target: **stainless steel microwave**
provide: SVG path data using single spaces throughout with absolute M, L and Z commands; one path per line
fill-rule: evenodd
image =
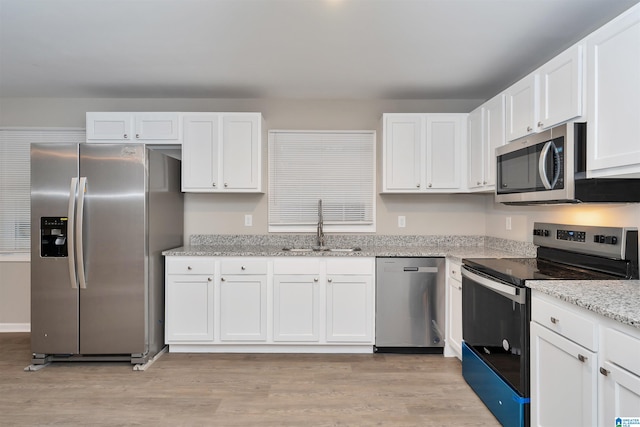
M 586 123 L 570 122 L 512 142 L 496 149 L 496 201 L 501 203 L 519 205 L 596 202 L 617 203 L 640 202 L 640 179 L 586 178 L 586 152 L 587 148 L 586 137 Z

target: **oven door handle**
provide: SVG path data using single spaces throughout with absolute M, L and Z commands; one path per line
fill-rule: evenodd
M 479 275 L 464 268 L 462 270 L 462 276 L 467 278 L 480 285 L 497 292 L 517 303 L 521 304 L 525 304 L 526 300 L 526 295 L 520 292 L 520 288 L 504 284 Z

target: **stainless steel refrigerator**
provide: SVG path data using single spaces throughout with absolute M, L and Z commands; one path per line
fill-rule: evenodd
M 58 360 L 129 360 L 134 364 L 145 364 L 164 347 L 164 265 L 163 250 L 183 245 L 183 196 L 180 190 L 180 161 L 140 144 L 31 144 L 31 340 L 34 366 Z

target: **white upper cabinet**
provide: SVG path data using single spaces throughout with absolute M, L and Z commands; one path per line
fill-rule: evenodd
M 539 99 L 538 92 L 539 76 L 534 73 L 517 82 L 505 91 L 506 99 L 506 132 L 509 141 L 514 140 L 535 132 L 538 119 L 538 109 Z
M 543 130 L 576 117 L 583 115 L 583 93 L 584 89 L 583 80 L 584 71 L 583 48 L 582 43 L 574 46 L 552 59 L 539 69 L 540 89 L 539 119 L 536 125 L 537 130 Z
M 184 133 L 182 149 L 182 190 L 186 192 L 261 192 L 261 131 L 262 118 L 260 113 L 184 113 L 183 124 Z
M 466 171 L 464 144 L 466 137 L 466 126 L 467 114 L 383 114 L 383 193 L 457 192 L 463 188 L 463 170 Z
M 558 55 L 537 70 L 513 85 L 505 91 L 506 99 L 506 126 L 507 139 L 511 141 L 549 128 L 579 116 L 583 115 L 583 92 L 584 58 L 582 45 L 577 44 Z
M 500 94 L 485 103 L 469 114 L 468 123 L 468 162 L 469 166 L 468 179 L 468 188 L 472 191 L 491 191 L 495 190 L 496 172 L 496 162 L 495 149 L 505 144 L 505 94 Z
M 94 143 L 135 142 L 159 144 L 180 144 L 180 127 L 179 112 L 89 112 L 86 115 L 86 134 L 87 142 Z
M 637 5 L 587 37 L 587 55 L 588 59 L 587 78 L 588 111 L 587 142 L 587 177 L 633 177 L 640 178 L 640 17 L 640 5 Z

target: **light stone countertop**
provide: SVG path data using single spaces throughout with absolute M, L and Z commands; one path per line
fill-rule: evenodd
M 527 287 L 575 305 L 620 322 L 640 329 L 640 280 L 621 280 L 601 281 L 591 280 L 587 281 L 573 280 L 533 280 L 526 282 Z
M 325 251 L 293 252 L 283 250 L 283 246 L 267 245 L 190 245 L 164 251 L 162 255 L 169 256 L 222 256 L 239 257 L 244 256 L 267 257 L 281 256 L 324 257 L 447 257 L 456 262 L 460 263 L 463 258 L 523 257 L 524 255 L 512 252 L 479 246 L 470 246 L 466 247 L 454 246 L 359 246 L 362 250 L 351 252 L 331 252 Z

